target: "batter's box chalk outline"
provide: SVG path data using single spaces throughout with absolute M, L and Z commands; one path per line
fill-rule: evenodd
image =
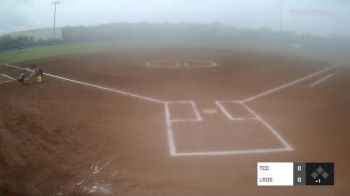
M 195 121 L 203 121 L 203 118 L 202 118 L 198 109 L 194 101 L 171 101 L 167 102 L 167 108 L 168 106 L 170 111 L 172 106 L 170 105 L 179 105 L 177 104 L 189 105 L 189 108 L 191 108 L 194 118 L 177 118 L 179 119 L 172 118 L 171 114 L 171 110 L 170 112 L 169 119 L 171 122 L 178 122 Z
M 241 117 L 235 116 L 228 111 L 224 105 L 226 103 L 233 103 L 241 105 L 244 109 L 245 107 L 241 101 L 233 101 L 235 100 L 229 101 L 218 101 L 218 100 L 214 102 L 225 116 L 230 120 L 233 121 L 253 120 L 257 120 L 256 116 L 253 114 L 248 110 L 247 110 L 251 117 Z
M 263 119 L 253 110 L 244 103 L 234 100 L 227 101 L 215 101 L 215 103 L 226 102 L 232 102 L 236 103 L 239 102 L 253 117 L 249 120 L 254 120 L 258 121 L 272 133 L 280 142 L 282 147 L 278 148 L 263 148 L 244 150 L 234 150 L 212 151 L 206 151 L 200 152 L 202 151 L 186 152 L 177 152 L 176 148 L 176 144 L 174 136 L 173 124 L 180 121 L 171 121 L 171 117 L 169 104 L 173 103 L 192 104 L 194 109 L 198 112 L 195 102 L 191 101 L 179 101 L 167 102 L 165 105 L 165 111 L 167 128 L 168 140 L 169 147 L 171 156 L 179 157 L 184 156 L 209 156 L 232 155 L 238 155 L 251 154 L 266 153 L 279 152 L 292 151 L 294 150 L 288 142 L 268 123 Z M 186 120 L 184 119 L 177 119 L 183 122 Z M 197 119 L 197 121 L 203 121 L 203 119 Z M 188 121 L 192 121 L 192 119 L 188 119 Z
M 260 93 L 254 96 L 245 99 L 240 101 L 239 102 L 258 120 L 284 145 L 281 148 L 265 149 L 235 150 L 221 151 L 191 152 L 182 152 L 180 153 L 176 152 L 176 148 L 172 125 L 176 120 L 172 121 L 170 111 L 169 104 L 174 103 L 180 103 L 191 104 L 193 110 L 196 115 L 196 118 L 191 120 L 201 121 L 203 120 L 199 113 L 194 101 L 165 101 L 151 97 L 144 96 L 137 94 L 117 89 L 115 89 L 99 85 L 76 80 L 56 75 L 45 73 L 45 75 L 50 77 L 80 85 L 110 92 L 134 98 L 145 101 L 161 104 L 164 106 L 165 119 L 168 142 L 169 148 L 169 152 L 171 156 L 208 156 L 231 155 L 266 153 L 292 151 L 294 150 L 290 144 L 266 121 L 247 105 L 248 101 L 249 102 L 268 95 L 284 89 L 291 86 L 305 81 L 323 73 L 333 70 L 339 67 L 341 63 L 336 64 L 325 68 L 293 81 L 288 83 L 266 91 Z M 17 69 L 24 69 L 21 67 L 15 66 L 13 65 L 5 64 L 0 66 L 5 66 Z M 211 66 L 218 66 L 214 62 Z M 181 65 L 176 65 L 176 67 L 181 67 Z M 237 102 L 237 100 L 230 100 L 234 102 Z M 187 120 L 185 119 L 176 119 L 178 120 Z M 184 64 L 184 67 L 189 66 Z M 15 80 L 14 77 L 10 79 Z

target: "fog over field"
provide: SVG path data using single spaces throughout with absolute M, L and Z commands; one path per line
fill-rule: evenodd
M 285 31 L 294 31 L 300 33 L 310 33 L 316 35 L 326 36 L 331 34 L 350 36 L 350 28 L 346 22 L 350 15 L 349 9 L 350 5 L 347 0 L 219 0 L 215 1 L 211 0 L 100 0 L 96 1 L 78 0 L 62 0 L 61 3 L 57 8 L 57 26 L 66 26 L 93 25 L 116 22 L 141 22 L 143 21 L 157 23 L 177 23 L 181 22 L 188 23 L 219 23 L 233 25 L 242 28 L 268 28 L 278 32 L 280 28 Z M 53 7 L 50 0 L 2 0 L 0 3 L 0 34 L 21 30 L 52 26 Z

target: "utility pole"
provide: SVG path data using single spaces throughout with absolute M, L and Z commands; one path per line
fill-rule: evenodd
M 56 36 L 56 7 L 59 3 L 60 5 L 60 1 L 54 1 L 53 0 L 52 5 L 54 5 L 54 15 L 53 30 L 53 37 L 55 40 Z
M 279 19 L 279 31 L 281 34 L 282 30 L 282 20 L 283 18 L 282 19 L 283 15 L 282 17 L 283 11 L 282 13 L 283 9 L 282 11 L 283 7 L 282 8 L 283 4 L 283 0 L 280 0 L 280 11 L 279 16 L 280 14 Z

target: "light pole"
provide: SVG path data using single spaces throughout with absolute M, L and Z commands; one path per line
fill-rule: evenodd
M 53 31 L 53 36 L 55 40 L 56 37 L 56 7 L 59 3 L 60 5 L 60 1 L 54 1 L 53 0 L 52 5 L 54 5 L 54 16 Z
M 279 30 L 281 34 L 282 31 L 282 24 L 283 10 L 283 0 L 280 0 L 279 5 L 280 3 L 279 7 L 280 5 L 279 16 Z

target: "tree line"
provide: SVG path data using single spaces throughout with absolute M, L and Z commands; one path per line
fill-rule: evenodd
M 319 37 L 308 34 L 299 34 L 291 31 L 275 32 L 267 28 L 255 29 L 246 29 L 228 25 L 223 25 L 219 23 L 207 24 L 187 24 L 183 23 L 173 24 L 169 23 L 157 24 L 144 22 L 140 23 L 116 23 L 91 26 L 83 26 L 75 27 L 67 26 L 62 29 L 62 40 L 39 40 L 32 37 L 22 35 L 16 36 L 7 35 L 0 37 L 0 50 L 45 45 L 50 45 L 81 42 L 117 40 L 160 40 L 164 39 L 177 40 L 196 40 L 205 41 L 209 40 L 220 41 L 244 41 L 248 42 L 275 45 L 299 43 L 306 47 L 321 47 L 350 50 L 350 39 L 347 37 L 336 35 L 325 37 Z

